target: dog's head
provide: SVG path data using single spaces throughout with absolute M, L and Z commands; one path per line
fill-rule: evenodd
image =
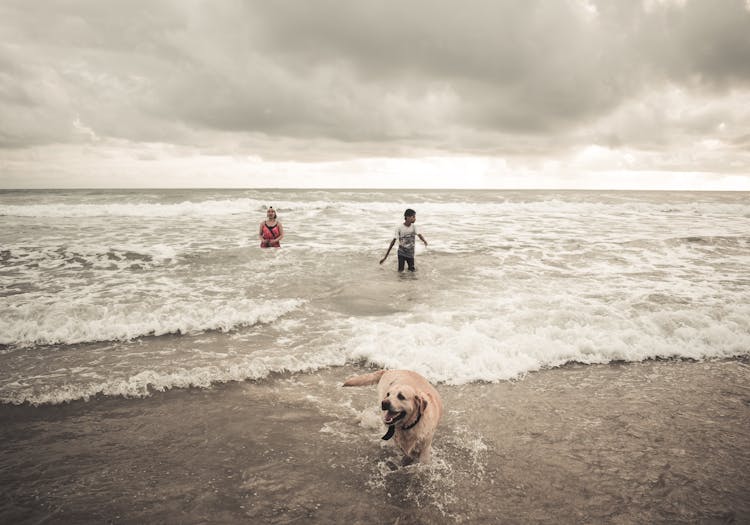
M 390 386 L 385 396 L 381 402 L 381 410 L 383 410 L 383 423 L 389 426 L 395 425 L 400 426 L 414 422 L 427 407 L 427 401 L 424 394 L 416 390 L 411 386 L 395 384 Z

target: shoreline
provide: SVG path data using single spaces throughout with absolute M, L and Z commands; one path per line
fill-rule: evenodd
M 280 523 L 414 523 L 493 522 L 515 523 L 750 522 L 750 368 L 747 357 L 710 361 L 664 360 L 598 365 L 572 365 L 530 373 L 515 381 L 438 386 L 447 410 L 435 438 L 435 460 L 432 465 L 395 468 L 399 458 L 394 448 L 381 441 L 374 388 L 342 389 L 341 381 L 362 369 L 350 365 L 303 374 L 276 374 L 262 380 L 220 384 L 210 388 L 173 389 L 143 398 L 99 397 L 57 405 L 0 405 L 0 482 L 4 496 L 0 512 L 0 522 L 163 523 L 247 522 Z
M 48 402 L 34 403 L 27 400 L 20 403 L 12 402 L 0 402 L 0 412 L 5 408 L 15 407 L 31 410 L 35 410 L 54 407 L 85 405 L 111 400 L 134 401 L 142 400 L 171 393 L 212 390 L 231 387 L 231 385 L 246 383 L 257 385 L 263 385 L 270 382 L 287 380 L 291 377 L 308 374 L 318 374 L 325 370 L 347 369 L 354 373 L 366 373 L 380 368 L 357 362 L 341 366 L 334 365 L 310 371 L 301 371 L 288 372 L 272 371 L 266 376 L 256 379 L 213 381 L 207 386 L 177 386 L 167 387 L 162 390 L 147 386 L 148 394 L 144 396 L 129 396 L 105 394 L 101 391 L 87 397 L 66 400 L 52 403 Z M 514 378 L 491 381 L 479 380 L 468 384 L 478 385 L 490 385 L 506 383 L 512 384 L 517 383 L 537 374 L 580 367 L 613 367 L 654 363 L 713 363 L 736 362 L 743 363 L 750 367 L 750 354 L 733 356 L 699 359 L 688 357 L 649 357 L 641 361 L 629 361 L 621 359 L 613 360 L 607 363 L 589 363 L 573 360 L 559 366 L 528 371 Z M 467 384 L 447 386 L 451 388 L 459 388 Z M 175 337 L 174 333 L 156 337 Z M 448 385 L 437 384 L 443 387 Z

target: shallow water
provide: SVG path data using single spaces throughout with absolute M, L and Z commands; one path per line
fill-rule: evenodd
M 672 361 L 587 366 L 576 365 L 530 374 L 521 381 L 439 386 L 447 411 L 436 435 L 433 464 L 397 467 L 401 457 L 390 442 L 383 442 L 374 387 L 341 388 L 341 381 L 358 370 L 348 367 L 327 369 L 316 373 L 282 375 L 202 389 L 175 390 L 140 399 L 100 398 L 87 402 L 39 407 L 0 405 L 0 479 L 4 494 L 0 521 L 19 523 L 57 522 L 270 523 L 630 523 L 698 522 L 739 523 L 750 521 L 750 388 L 750 367 L 745 361 L 698 362 Z

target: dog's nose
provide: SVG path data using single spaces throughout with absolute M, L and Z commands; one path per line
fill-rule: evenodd
M 389 401 L 382 401 L 381 404 L 381 410 L 390 410 L 390 408 L 391 406 Z

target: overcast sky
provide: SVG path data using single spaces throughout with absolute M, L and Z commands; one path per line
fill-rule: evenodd
M 750 189 L 750 0 L 593 0 L 391 1 L 317 0 L 209 1 L 1 0 L 0 5 L 0 187 L 456 187 L 551 188 Z

